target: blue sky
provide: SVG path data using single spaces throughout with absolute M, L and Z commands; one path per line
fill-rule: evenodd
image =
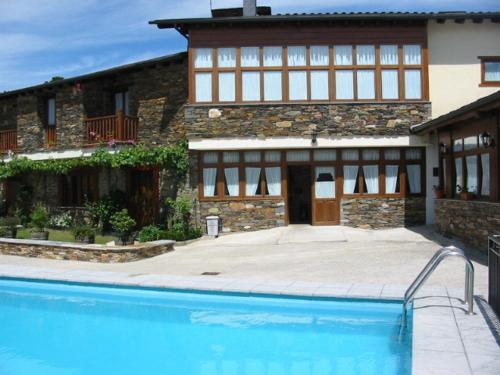
M 184 50 L 186 45 L 185 39 L 173 30 L 159 30 L 147 22 L 152 19 L 202 17 L 210 15 L 210 0 L 4 0 L 0 0 L 0 92 L 45 82 L 54 76 L 70 77 L 128 63 L 160 56 Z M 484 11 L 500 10 L 500 0 L 294 0 L 259 0 L 258 5 L 271 5 L 274 12 L 367 11 L 428 11 L 451 10 Z M 211 0 L 216 7 L 239 6 L 243 0 Z

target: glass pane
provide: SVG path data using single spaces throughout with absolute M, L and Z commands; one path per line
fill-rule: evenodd
M 421 166 L 419 165 L 407 165 L 407 174 L 409 190 L 411 194 L 417 194 L 421 193 Z
M 380 48 L 380 54 L 381 64 L 384 65 L 397 65 L 398 63 L 398 46 L 396 45 L 381 45 Z
M 482 154 L 481 157 L 482 180 L 481 189 L 481 195 L 485 196 L 489 196 L 490 194 L 490 155 L 488 154 Z
M 365 186 L 366 187 L 365 192 L 369 194 L 378 194 L 379 190 L 379 177 L 378 166 L 376 165 L 365 165 L 362 167 L 363 171 Z
M 336 159 L 336 150 L 315 150 L 314 153 L 314 160 L 317 161 L 335 161 Z
M 494 81 L 492 82 L 500 81 L 500 61 L 498 62 L 484 62 L 485 78 L 484 76 L 485 81 Z
M 329 65 L 329 47 L 327 46 L 311 46 L 310 49 L 310 62 L 311 66 L 324 66 Z
M 48 125 L 52 125 L 52 126 L 56 124 L 56 102 L 55 98 L 49 98 L 47 102 L 47 115 Z M 119 109 L 123 109 L 123 104 L 122 102 L 122 107 Z M 121 94 L 120 97 L 122 97 L 123 98 Z
M 256 67 L 260 66 L 259 47 L 242 47 L 241 50 L 241 66 L 244 67 Z
M 357 73 L 357 81 L 358 99 L 375 99 L 375 76 L 373 70 L 359 70 Z
M 264 47 L 263 49 L 264 61 L 264 66 L 282 66 L 282 47 Z
M 420 149 L 407 149 L 406 152 L 406 160 L 418 160 L 422 158 L 422 150 Z
M 357 65 L 375 65 L 375 47 L 372 45 L 359 45 L 357 46 L 356 47 L 356 53 Z
M 336 81 L 336 99 L 354 99 L 353 82 L 353 72 L 350 70 L 335 71 Z
M 478 141 L 477 136 L 471 136 L 473 137 L 468 137 L 464 138 L 464 149 L 467 150 L 476 149 L 478 146 Z
M 259 187 L 261 168 L 257 167 L 246 167 L 245 170 L 246 183 L 245 192 L 247 196 L 254 196 L 258 194 L 259 188 Z
M 307 75 L 305 71 L 289 71 L 289 100 L 307 100 Z
M 462 158 L 455 158 L 455 191 L 456 193 L 460 192 L 460 189 L 464 187 L 463 178 L 462 162 Z
M 363 160 L 379 160 L 380 156 L 380 154 L 378 150 L 363 150 L 362 153 Z
M 265 174 L 267 190 L 268 195 L 273 196 L 277 196 L 281 195 L 281 167 L 265 167 Z
M 238 163 L 239 161 L 239 152 L 237 151 L 225 151 L 227 152 L 223 152 L 223 162 L 226 163 Z
M 310 86 L 311 84 L 311 100 L 329 100 L 329 76 L 328 71 L 311 71 L 310 76 L 311 81 Z
M 234 48 L 219 48 L 218 51 L 218 66 L 221 67 L 235 67 L 236 65 L 236 49 Z
M 124 105 L 123 98 L 123 94 L 124 93 L 120 92 L 119 93 L 115 93 L 114 97 L 115 99 L 115 114 L 123 110 Z M 48 103 L 48 110 L 49 124 L 51 124 L 51 109 L 52 111 L 51 101 L 53 101 L 53 99 L 49 99 Z
M 211 68 L 213 64 L 212 63 L 212 49 L 210 48 L 199 48 L 195 49 L 195 61 L 194 63 L 196 68 Z
M 466 159 L 467 182 L 467 191 L 476 194 L 478 190 L 478 175 L 477 171 L 478 163 L 477 155 L 472 155 L 474 156 L 467 156 Z
M 309 151 L 287 151 L 287 161 L 294 162 L 296 162 L 309 161 L 310 155 Z
M 196 94 L 195 96 L 196 102 L 212 102 L 212 73 L 195 73 L 195 88 Z
M 305 66 L 306 64 L 306 47 L 304 46 L 289 46 L 287 48 L 288 66 Z
M 392 150 L 385 150 L 384 153 L 385 160 L 399 160 L 400 158 L 400 150 L 394 149 L 390 149 Z
M 239 196 L 239 170 L 236 166 L 235 168 L 226 168 L 224 169 L 225 187 L 225 195 L 232 196 L 232 197 L 237 196 Z
M 335 167 L 315 167 L 315 198 L 335 198 Z
M 268 162 L 277 162 L 281 161 L 281 152 L 279 151 L 266 151 L 265 154 L 265 161 Z
M 342 160 L 359 160 L 359 154 L 358 150 L 352 150 L 348 149 L 346 150 L 342 150 Z
M 242 101 L 260 101 L 260 72 L 242 72 Z
M 216 152 L 206 152 L 204 153 L 203 154 L 203 163 L 207 164 L 211 164 L 219 162 L 218 161 L 218 153 Z
M 453 141 L 453 151 L 462 151 L 463 149 L 463 144 L 462 139 L 456 139 L 454 140 Z
M 421 63 L 421 49 L 420 45 L 404 45 L 403 47 L 404 63 L 406 65 L 420 65 Z
M 259 151 L 247 151 L 249 152 L 245 152 L 244 157 L 245 162 L 260 162 L 261 160 L 261 152 Z
M 357 166 L 351 166 L 347 165 L 343 167 L 343 175 L 344 181 L 343 190 L 344 194 L 350 194 L 357 193 L 359 192 L 358 181 L 358 173 L 359 167 Z
M 382 70 L 382 95 L 383 99 L 398 99 L 399 97 L 398 70 Z
M 231 102 L 235 101 L 235 73 L 227 72 L 219 73 L 219 101 L 224 102 Z
M 398 193 L 399 191 L 399 166 L 397 165 L 386 165 L 385 172 L 385 178 L 386 192 L 387 194 L 391 194 Z
M 405 99 L 421 99 L 421 75 L 420 70 L 405 70 Z
M 334 47 L 334 61 L 335 65 L 353 65 L 352 56 L 352 46 L 348 45 L 345 46 L 339 45 L 335 46 Z
M 282 77 L 281 72 L 276 72 L 264 72 L 264 100 L 269 101 L 278 101 L 282 100 Z
M 204 168 L 203 171 L 203 195 L 206 197 L 212 197 L 216 196 L 217 192 L 216 193 L 217 168 Z

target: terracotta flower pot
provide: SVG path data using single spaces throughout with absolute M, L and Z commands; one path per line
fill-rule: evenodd
M 437 199 L 442 199 L 444 196 L 444 192 L 441 190 L 435 190 L 434 192 L 436 200 Z
M 460 196 L 460 199 L 465 200 L 472 200 L 474 196 L 472 193 L 468 192 L 461 192 L 459 196 Z
M 75 238 L 77 242 L 84 244 L 94 244 L 95 242 L 95 236 L 85 236 L 81 237 Z
M 45 231 L 37 232 L 39 231 L 32 231 L 31 234 L 31 239 L 38 240 L 48 240 L 49 236 L 49 232 Z

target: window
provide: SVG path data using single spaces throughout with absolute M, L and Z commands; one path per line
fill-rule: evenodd
M 82 172 L 80 173 L 72 173 L 60 177 L 61 195 L 61 205 L 67 207 L 82 207 L 88 202 L 92 202 L 98 199 L 98 178 L 97 173 L 91 172 Z
M 280 101 L 282 98 L 282 73 L 277 71 L 271 71 L 267 72 L 264 72 L 264 101 Z
M 227 72 L 219 73 L 219 101 L 224 102 L 235 102 L 235 73 Z
M 121 110 L 126 116 L 130 115 L 129 106 L 129 95 L 128 91 L 120 91 L 122 92 L 118 92 L 114 93 L 114 103 L 115 115 L 118 114 Z
M 52 98 L 48 98 L 46 101 L 46 120 L 47 126 L 55 126 L 56 124 L 56 100 L 53 96 Z
M 289 71 L 289 100 L 307 100 L 307 75 L 306 71 Z
M 196 102 L 212 102 L 212 73 L 196 73 L 195 77 L 196 95 Z
M 394 69 L 391 70 L 385 69 L 382 72 L 382 99 L 399 99 L 399 94 L 398 71 Z
M 354 99 L 353 76 L 353 70 L 338 70 L 335 72 L 336 90 L 336 98 L 340 100 L 350 99 Z
M 335 167 L 325 166 L 315 167 L 315 197 L 320 199 L 325 198 L 335 198 Z
M 261 96 L 260 94 L 261 90 L 260 85 L 260 72 L 242 72 L 242 101 L 260 101 Z
M 481 63 L 481 85 L 488 86 L 500 86 L 500 56 L 496 56 L 494 57 L 480 57 Z

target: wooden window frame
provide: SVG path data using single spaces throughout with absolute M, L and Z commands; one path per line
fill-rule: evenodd
M 92 193 L 92 197 L 88 200 L 91 202 L 96 201 L 99 197 L 99 175 L 97 171 L 89 170 L 81 170 L 70 173 L 66 175 L 60 176 L 60 202 L 63 207 L 83 207 L 85 204 L 83 197 L 81 195 L 86 189 L 83 188 L 84 178 L 88 184 L 88 188 Z M 66 182 L 64 179 L 68 177 L 77 179 L 77 189 L 76 196 L 73 196 L 73 191 L 68 195 L 65 186 Z M 72 202 L 68 202 L 71 198 Z
M 496 62 L 500 63 L 500 56 L 477 56 L 480 60 L 481 68 L 481 83 L 478 85 L 481 87 L 500 87 L 500 80 L 498 81 L 486 81 L 485 78 L 486 69 L 485 68 L 485 63 L 492 62 Z
M 221 48 L 236 48 L 236 67 L 218 68 L 218 48 L 204 47 L 212 50 L 212 68 L 195 68 L 194 63 L 195 47 L 189 47 L 189 103 L 194 104 L 264 104 L 291 103 L 345 103 L 354 102 L 358 103 L 387 102 L 424 102 L 428 100 L 428 48 L 422 43 L 381 43 L 351 44 L 353 65 L 334 65 L 335 47 L 348 44 L 333 44 L 315 43 L 313 44 L 298 44 L 289 46 L 306 46 L 306 66 L 288 66 L 288 45 L 281 45 L 282 51 L 282 65 L 275 67 L 264 66 L 264 47 L 272 47 L 272 45 L 255 45 L 259 51 L 259 67 L 241 67 L 241 47 L 230 46 Z M 278 71 L 282 73 L 282 99 L 278 101 L 264 101 L 264 72 Z M 260 101 L 242 101 L 242 72 L 259 72 L 260 78 Z M 289 100 L 289 71 L 305 71 L 307 83 L 307 100 Z M 329 77 L 328 92 L 329 98 L 325 100 L 311 100 L 311 71 L 327 71 Z M 353 99 L 336 99 L 335 77 L 336 71 L 349 70 L 353 72 Z M 375 99 L 358 99 L 357 88 L 357 74 L 359 70 L 370 70 L 374 71 Z M 210 73 L 212 80 L 212 102 L 196 102 L 195 75 L 199 73 Z M 230 72 L 235 73 L 235 101 L 219 102 L 219 73 Z M 382 70 L 396 70 L 398 74 L 398 99 L 382 99 Z M 421 82 L 421 99 L 405 99 L 405 70 L 419 70 Z M 398 45 L 398 65 L 381 65 L 380 46 L 387 44 Z M 375 49 L 375 65 L 357 65 L 357 45 L 373 45 Z M 329 50 L 329 64 L 322 66 L 310 64 L 311 58 L 311 46 L 327 46 Z M 417 65 L 404 65 L 403 46 L 417 44 L 421 49 L 421 63 Z

